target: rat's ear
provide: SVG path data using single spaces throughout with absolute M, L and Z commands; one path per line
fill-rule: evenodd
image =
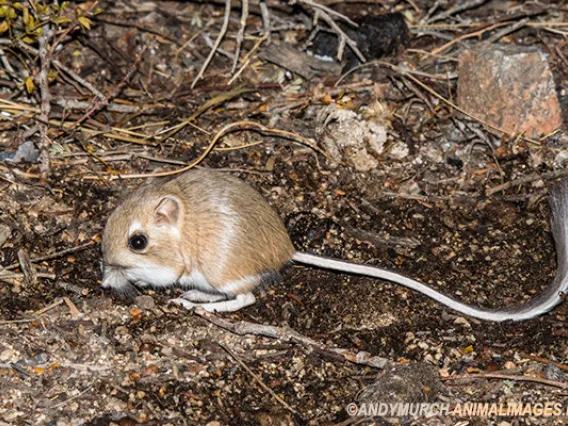
M 161 224 L 165 224 L 173 226 L 177 226 L 181 213 L 181 204 L 180 200 L 176 197 L 170 196 L 164 196 L 160 201 L 157 206 L 155 210 L 155 219 L 156 223 Z

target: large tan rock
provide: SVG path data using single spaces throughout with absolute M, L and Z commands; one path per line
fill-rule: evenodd
M 554 81 L 544 54 L 536 48 L 508 45 L 490 45 L 464 51 L 459 58 L 458 102 L 462 109 L 493 126 L 510 133 L 523 133 L 533 138 L 550 133 L 562 124 L 561 112 L 556 92 Z

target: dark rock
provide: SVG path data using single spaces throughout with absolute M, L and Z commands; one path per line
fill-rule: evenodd
M 368 61 L 374 60 L 389 55 L 398 53 L 399 48 L 408 46 L 410 39 L 408 27 L 401 13 L 390 13 L 377 16 L 365 16 L 352 19 L 360 28 L 354 28 L 345 22 L 338 22 L 341 29 L 356 42 L 358 48 Z M 339 44 L 338 35 L 328 32 L 320 31 L 313 41 L 311 49 L 314 54 L 321 56 L 336 57 Z M 348 69 L 358 65 L 359 61 L 354 52 L 347 46 L 344 54 L 343 61 Z

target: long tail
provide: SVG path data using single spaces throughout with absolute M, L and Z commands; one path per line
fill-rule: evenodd
M 498 310 L 479 308 L 468 305 L 445 295 L 422 283 L 400 274 L 375 267 L 356 264 L 299 252 L 295 253 L 291 259 L 295 262 L 338 271 L 388 280 L 407 287 L 423 294 L 456 311 L 466 315 L 484 320 L 498 322 L 510 320 L 519 321 L 533 318 L 549 311 L 561 302 L 568 288 L 568 179 L 555 185 L 550 195 L 552 231 L 555 242 L 557 255 L 557 273 L 551 285 L 542 293 L 524 304 L 508 309 Z

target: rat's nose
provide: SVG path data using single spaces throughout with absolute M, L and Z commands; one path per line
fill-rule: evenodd
M 103 274 L 103 278 L 102 282 L 101 287 L 106 289 L 110 288 L 119 289 L 129 284 L 126 278 L 123 274 L 121 268 L 107 265 L 104 265 Z
M 112 268 L 104 261 L 101 261 L 100 265 L 103 276 L 101 287 L 107 289 L 111 287 L 110 280 L 110 272 Z

